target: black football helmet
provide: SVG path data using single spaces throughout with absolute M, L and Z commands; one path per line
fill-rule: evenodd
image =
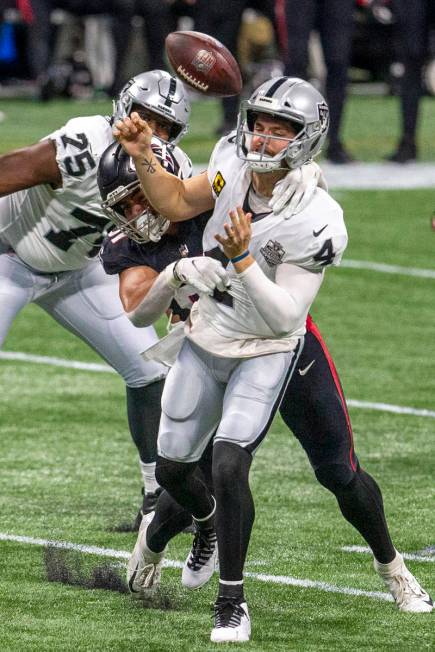
M 142 213 L 136 217 L 129 219 L 125 216 L 125 208 L 123 202 L 141 187 L 133 161 L 120 144 L 114 142 L 102 153 L 97 173 L 97 181 L 102 199 L 102 208 L 113 223 L 131 239 L 139 243 L 158 242 L 169 226 L 171 222 L 155 211 L 147 202 Z M 190 160 L 180 148 L 171 146 L 154 136 L 152 142 L 152 149 L 158 161 L 168 172 L 182 178 L 186 178 L 192 175 L 192 165 Z

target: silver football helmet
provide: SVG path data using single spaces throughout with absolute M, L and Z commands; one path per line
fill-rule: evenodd
M 326 137 L 329 125 L 329 111 L 327 103 L 319 91 L 309 83 L 299 78 L 277 77 L 264 82 L 254 91 L 249 99 L 241 101 L 236 140 L 238 157 L 246 161 L 252 170 L 260 173 L 280 169 L 291 169 L 299 167 L 319 153 Z M 257 114 L 267 114 L 278 119 L 288 121 L 297 134 L 288 141 L 288 145 L 279 153 L 272 157 L 266 154 L 267 139 L 258 153 L 250 151 L 255 122 Z M 267 138 L 273 139 L 274 135 Z
M 132 159 L 118 143 L 114 142 L 102 153 L 97 174 L 97 181 L 103 201 L 101 206 L 109 218 L 120 230 L 137 243 L 158 242 L 169 227 L 170 221 L 155 211 L 147 202 L 142 212 L 133 218 L 127 216 L 125 200 L 135 194 L 140 188 L 140 184 L 134 164 Z M 180 178 L 190 177 L 192 173 L 192 165 L 190 160 L 180 148 L 171 146 L 154 136 L 151 146 L 157 159 L 166 171 Z
M 114 121 L 124 118 L 130 114 L 133 105 L 139 105 L 160 116 L 172 123 L 171 133 L 168 141 L 175 145 L 187 131 L 190 114 L 190 103 L 182 82 L 165 71 L 161 70 L 155 70 L 143 73 L 132 78 L 123 88 L 114 104 L 113 117 Z

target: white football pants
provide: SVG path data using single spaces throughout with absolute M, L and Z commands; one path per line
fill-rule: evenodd
M 140 387 L 165 377 L 168 369 L 156 361 L 144 361 L 139 353 L 159 340 L 153 327 L 139 328 L 134 327 L 125 314 L 119 298 L 117 277 L 106 275 L 98 260 L 92 261 L 82 270 L 49 274 L 38 272 L 28 266 L 15 254 L 4 253 L 0 254 L 0 347 L 3 342 L 16 315 L 29 303 L 36 303 L 68 330 L 85 341 L 122 376 L 126 384 L 131 387 Z
M 214 442 L 223 441 L 239 445 L 253 454 L 264 439 L 279 406 L 296 364 L 303 345 L 303 337 L 294 351 L 270 354 L 251 358 L 227 358 L 215 356 L 205 351 L 186 339 L 175 362 L 168 375 L 162 395 L 162 412 L 158 442 L 158 452 L 160 456 L 170 460 L 182 462 L 194 462 L 199 460 L 215 430 Z

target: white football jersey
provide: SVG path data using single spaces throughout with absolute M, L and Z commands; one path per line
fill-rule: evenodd
M 322 273 L 328 265 L 338 265 L 347 244 L 347 235 L 341 207 L 323 189 L 317 189 L 312 200 L 304 210 L 288 219 L 273 215 L 267 205 L 267 199 L 256 196 L 251 187 L 252 174 L 247 165 L 237 157 L 234 139 L 231 135 L 219 141 L 212 154 L 208 169 L 208 176 L 215 199 L 215 209 L 206 226 L 203 238 L 203 248 L 205 253 L 219 259 L 227 268 L 231 281 L 231 286 L 228 292 L 220 294 L 215 291 L 214 297 L 202 294 L 199 301 L 193 306 L 188 336 L 199 345 L 217 355 L 247 357 L 279 351 L 292 350 L 305 331 L 306 313 L 301 316 L 301 321 L 297 328 L 281 337 L 276 337 L 255 307 L 232 265 L 226 258 L 214 235 L 218 233 L 224 235 L 223 223 L 229 222 L 229 211 L 241 205 L 246 212 L 253 212 L 252 237 L 249 247 L 251 253 L 268 279 L 274 282 L 277 268 L 282 262 L 299 266 L 313 273 Z
M 108 119 L 102 116 L 72 118 L 65 126 L 47 136 L 56 145 L 56 158 L 62 177 L 62 187 L 54 189 L 48 184 L 40 185 L 0 198 L 0 239 L 7 242 L 25 263 L 42 272 L 56 272 L 83 268 L 98 252 L 108 220 L 101 208 L 101 199 L 97 183 L 97 168 L 101 154 L 113 142 L 112 129 Z

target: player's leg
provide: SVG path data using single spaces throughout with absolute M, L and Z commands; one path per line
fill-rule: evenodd
M 221 417 L 224 385 L 213 373 L 212 356 L 187 341 L 184 345 L 177 360 L 168 377 L 162 402 L 162 417 L 159 435 L 159 454 L 157 470 L 157 477 L 179 504 L 189 511 L 193 518 L 195 529 L 195 535 L 192 547 L 183 569 L 182 582 L 186 588 L 195 589 L 205 584 L 214 572 L 217 558 L 216 536 L 214 524 L 215 501 L 211 491 L 210 464 L 206 464 L 208 446 Z M 183 382 L 187 386 L 180 392 L 183 377 L 189 379 L 189 383 Z M 201 458 L 202 462 L 197 467 L 197 461 Z
M 403 163 L 415 159 L 417 155 L 417 130 L 419 119 L 421 97 L 423 92 L 422 79 L 422 71 L 428 52 L 430 11 L 433 11 L 433 3 L 426 0 L 414 0 L 410 2 L 406 0 L 392 0 L 391 6 L 395 19 L 393 26 L 396 54 L 404 69 L 404 73 L 401 79 L 400 97 L 402 126 L 401 137 L 397 150 L 389 157 L 392 161 Z
M 165 488 L 172 498 L 194 518 L 197 530 L 192 551 L 187 560 L 182 579 L 183 583 L 190 588 L 199 588 L 214 571 L 216 555 L 216 538 L 214 530 L 215 500 L 198 465 L 198 461 L 204 454 L 221 416 L 224 385 L 215 379 L 207 365 L 207 354 L 198 355 L 198 349 L 186 340 L 174 365 L 168 375 L 162 399 L 162 415 L 158 442 L 159 454 L 157 462 L 156 476 L 161 486 Z M 163 555 L 165 546 L 173 534 L 162 511 L 168 507 L 164 494 L 157 502 L 155 515 L 144 534 L 141 527 L 136 545 L 129 562 L 128 577 L 130 589 L 134 592 L 144 593 L 149 564 L 155 564 L 153 555 L 159 552 Z M 136 569 L 148 569 L 141 574 Z
M 295 366 L 302 342 L 295 352 L 279 353 L 239 361 L 228 382 L 225 394 L 222 419 L 216 433 L 213 454 L 213 481 L 216 499 L 216 528 L 218 540 L 220 574 L 219 591 L 215 607 L 215 624 L 211 637 L 214 642 L 224 641 L 249 640 L 250 632 L 250 623 L 244 596 L 243 570 L 255 514 L 254 505 L 249 484 L 249 473 L 253 455 L 266 435 Z
M 161 398 L 165 380 L 161 379 L 139 387 L 131 387 L 126 384 L 127 415 L 130 432 L 139 454 L 139 463 L 143 484 L 142 491 L 143 495 L 142 504 L 133 522 L 122 523 L 117 529 L 124 531 L 138 531 L 142 516 L 153 510 L 161 490 L 155 478 L 155 468 L 157 453 L 157 443 L 158 425 L 160 421 L 161 409 Z
M 153 513 L 145 516 L 140 526 L 140 530 L 136 544 L 128 564 L 128 580 L 130 591 L 142 595 L 149 595 L 153 593 L 159 584 L 161 567 L 167 543 L 174 537 L 192 524 L 192 517 L 190 513 L 178 504 L 166 490 L 161 491 Z M 197 529 L 195 536 L 195 549 L 202 545 L 201 561 L 203 569 L 206 566 L 210 568 L 209 577 L 213 573 L 217 551 L 215 547 L 210 551 L 209 542 L 203 540 L 208 533 Z M 211 440 L 198 463 L 198 469 L 202 471 L 204 484 L 212 491 L 211 480 L 212 444 Z
M 293 77 L 307 78 L 308 56 L 308 46 L 310 33 L 315 25 L 317 5 L 317 0 L 285 0 L 285 11 L 287 38 L 287 51 L 285 59 L 285 75 Z
M 0 346 L 2 345 L 13 321 L 22 308 L 34 300 L 37 292 L 43 287 L 44 283 L 48 285 L 51 279 L 41 277 L 37 278 L 33 272 L 14 254 L 4 253 L 0 254 Z
M 345 104 L 349 65 L 354 27 L 354 10 L 355 4 L 354 0 L 326 0 L 321 3 L 319 19 L 321 41 L 327 70 L 326 89 L 326 98 L 329 106 L 330 116 L 328 155 L 333 161 L 345 163 L 352 160 L 341 144 L 341 132 L 342 116 Z
M 147 536 L 147 541 L 151 550 L 156 552 L 160 552 L 164 550 L 167 544 L 174 536 L 190 527 L 192 522 L 192 517 L 190 513 L 179 505 L 168 493 L 165 489 L 160 494 L 156 508 L 154 517 L 148 529 Z M 211 439 L 198 463 L 198 467 L 202 474 L 202 480 L 208 488 L 211 493 L 213 493 L 212 480 L 212 454 L 213 448 Z
M 376 561 L 375 565 L 380 574 L 386 569 L 395 569 L 401 560 L 392 543 L 385 516 L 381 491 L 375 480 L 360 467 L 354 449 L 351 423 L 339 377 L 329 352 L 316 326 L 309 317 L 304 349 L 300 357 L 297 370 L 292 378 L 279 411 L 286 424 L 300 441 L 306 452 L 319 482 L 334 494 L 344 517 L 359 531 L 372 550 Z M 414 611 L 415 600 L 411 599 Z
M 167 368 L 158 363 L 141 359 L 140 352 L 158 340 L 153 328 L 138 329 L 134 327 L 125 315 L 119 299 L 116 279 L 105 274 L 99 262 L 89 264 L 86 269 L 61 275 L 57 284 L 37 300 L 38 304 L 57 320 L 63 326 L 86 342 L 110 364 L 123 378 L 127 387 L 127 408 L 130 431 L 139 453 L 145 494 L 144 503 L 147 498 L 146 493 L 154 495 L 158 486 L 155 480 L 156 445 L 160 415 L 160 400 Z
M 237 59 L 238 48 L 237 44 L 243 13 L 248 4 L 248 0 L 220 0 L 210 3 L 206 0 L 198 0 L 195 4 L 195 30 L 209 34 L 217 39 L 227 47 Z M 238 96 L 231 96 L 222 99 L 223 120 L 218 130 L 222 135 L 227 133 L 236 127 L 239 100 Z

